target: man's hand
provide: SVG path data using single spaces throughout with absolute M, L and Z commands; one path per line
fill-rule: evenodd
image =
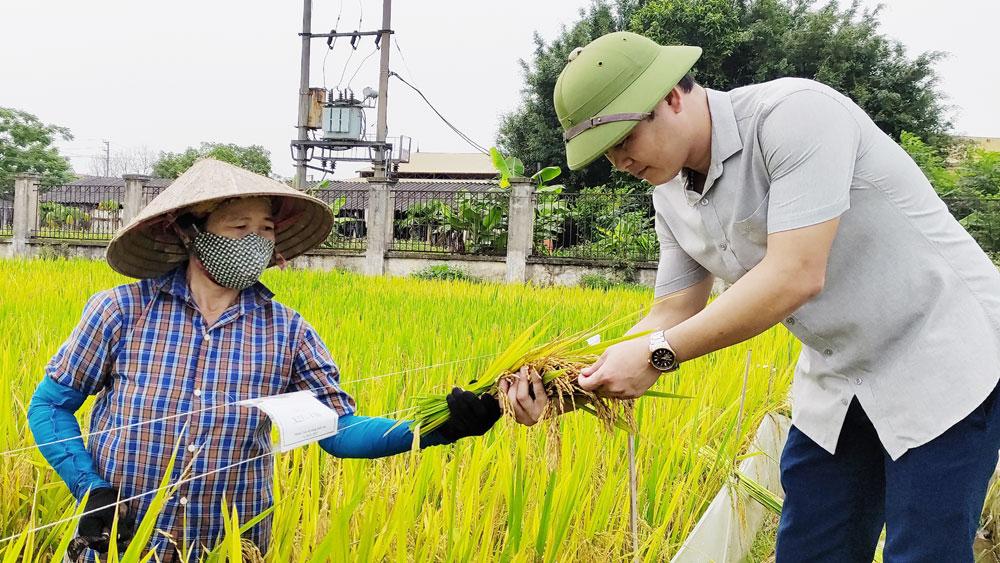
M 658 379 L 660 372 L 649 364 L 649 351 L 648 338 L 640 337 L 610 346 L 595 363 L 583 369 L 578 380 L 581 388 L 605 397 L 621 399 L 637 398 L 646 392 Z
M 78 529 L 79 541 L 74 544 L 77 548 L 87 547 L 100 553 L 108 552 L 112 526 L 117 513 L 118 518 L 117 529 L 118 535 L 117 542 L 120 550 L 124 550 L 134 533 L 135 521 L 126 504 L 116 504 L 119 499 L 119 492 L 113 488 L 99 488 L 91 491 L 84 509 L 85 515 L 81 517 Z
M 455 387 L 446 398 L 449 410 L 450 416 L 438 429 L 442 436 L 453 442 L 465 437 L 484 435 L 501 418 L 501 410 L 498 402 L 495 397 L 487 393 L 479 396 L 472 392 Z
M 527 366 L 523 366 L 516 376 L 516 381 L 512 383 L 506 380 L 502 380 L 499 385 L 499 391 L 507 395 L 513 410 L 515 419 L 518 423 L 528 426 L 536 424 L 540 419 L 548 402 L 548 398 L 545 392 L 540 375 L 533 369 L 529 370 Z

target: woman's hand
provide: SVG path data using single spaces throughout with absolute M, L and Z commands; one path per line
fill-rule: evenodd
M 548 398 L 543 387 L 541 379 L 536 370 L 523 366 L 514 377 L 513 383 L 508 379 L 504 379 L 499 384 L 499 391 L 507 396 L 514 412 L 515 419 L 518 423 L 528 426 L 536 424 L 540 419 L 548 403 Z

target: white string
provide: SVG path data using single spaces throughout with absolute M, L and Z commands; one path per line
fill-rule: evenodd
M 147 496 L 172 487 L 176 487 L 226 470 L 282 452 L 273 449 L 263 454 L 184 479 L 138 494 L 98 508 L 68 517 L 0 539 L 0 544 L 7 542 L 27 534 L 31 534 L 63 524 L 85 516 Z M 367 423 L 371 419 L 366 419 L 338 429 L 338 433 L 356 425 Z M 385 417 L 411 410 L 417 407 L 409 407 L 388 413 L 380 416 Z
M 0 458 L 7 457 L 19 453 L 57 444 L 128 429 L 209 411 L 215 409 L 238 405 L 243 400 L 238 400 L 194 410 L 141 421 L 125 425 L 87 433 L 82 433 L 78 436 L 73 436 L 39 444 L 34 444 L 4 451 L 0 451 Z M 495 353 L 430 365 L 407 369 L 349 381 L 342 381 L 341 385 L 375 380 L 407 373 L 432 369 L 438 367 L 495 356 Z M 285 394 L 279 393 L 272 395 L 252 398 L 248 400 L 264 399 Z
M 218 408 L 239 404 L 240 401 L 234 401 L 229 403 L 217 404 L 212 406 L 199 409 L 152 419 L 144 420 L 130 424 L 87 433 L 43 443 L 31 445 L 0 452 L 0 457 L 6 457 L 16 453 L 79 439 L 81 440 L 85 437 L 96 436 L 113 432 L 142 426 L 156 422 L 164 421 L 208 411 Z M 283 393 L 258 398 L 261 399 L 282 395 Z
M 486 358 L 495 357 L 499 353 L 493 353 L 472 357 L 471 357 L 425 366 L 394 372 L 387 373 L 375 376 L 343 382 L 345 384 L 364 382 L 401 374 L 406 373 L 431 369 L 443 366 Z

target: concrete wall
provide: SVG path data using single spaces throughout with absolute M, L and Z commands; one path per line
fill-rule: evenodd
M 51 257 L 80 258 L 96 260 L 104 260 L 106 243 L 98 241 L 73 241 L 69 242 L 56 240 L 41 242 L 36 239 L 30 240 L 26 243 L 23 255 L 19 256 L 15 251 L 15 246 L 10 239 L 0 239 L 0 258 L 8 258 L 21 257 L 30 258 Z
M 437 255 L 426 253 L 410 253 L 390 252 L 385 260 L 385 275 L 406 276 L 431 266 L 444 264 L 462 269 L 474 276 L 497 282 L 506 281 L 508 270 L 505 257 Z M 577 285 L 584 274 L 605 272 L 610 264 L 559 259 L 536 258 L 528 258 L 525 271 L 526 282 L 541 285 Z M 365 255 L 327 250 L 318 250 L 294 259 L 291 267 L 326 270 L 341 269 L 360 273 L 364 271 Z M 656 271 L 655 265 L 642 265 L 637 268 L 638 282 L 653 288 Z
M 430 266 L 444 264 L 462 269 L 474 276 L 491 281 L 503 282 L 507 279 L 508 269 L 505 257 L 437 255 L 422 253 L 409 253 L 389 252 L 384 262 L 385 275 L 406 276 Z M 610 264 L 532 257 L 528 259 L 525 269 L 526 282 L 541 285 L 577 285 L 584 273 L 603 273 Z M 339 269 L 360 273 L 365 273 L 366 255 L 359 253 L 330 250 L 317 250 L 294 259 L 289 264 L 291 268 L 327 270 Z M 42 241 L 34 238 L 27 243 L 27 257 L 54 256 L 74 257 L 98 260 L 104 260 L 105 243 L 96 241 Z M 655 265 L 643 265 L 637 268 L 638 281 L 652 288 L 655 279 Z M 0 258 L 10 258 L 14 256 L 13 245 L 9 239 L 0 239 Z

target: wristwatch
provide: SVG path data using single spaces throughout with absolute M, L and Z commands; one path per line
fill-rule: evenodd
M 649 363 L 656 369 L 662 372 L 669 372 L 677 370 L 680 364 L 677 360 L 674 352 L 665 338 L 664 331 L 660 330 L 651 334 L 649 347 L 650 351 Z

